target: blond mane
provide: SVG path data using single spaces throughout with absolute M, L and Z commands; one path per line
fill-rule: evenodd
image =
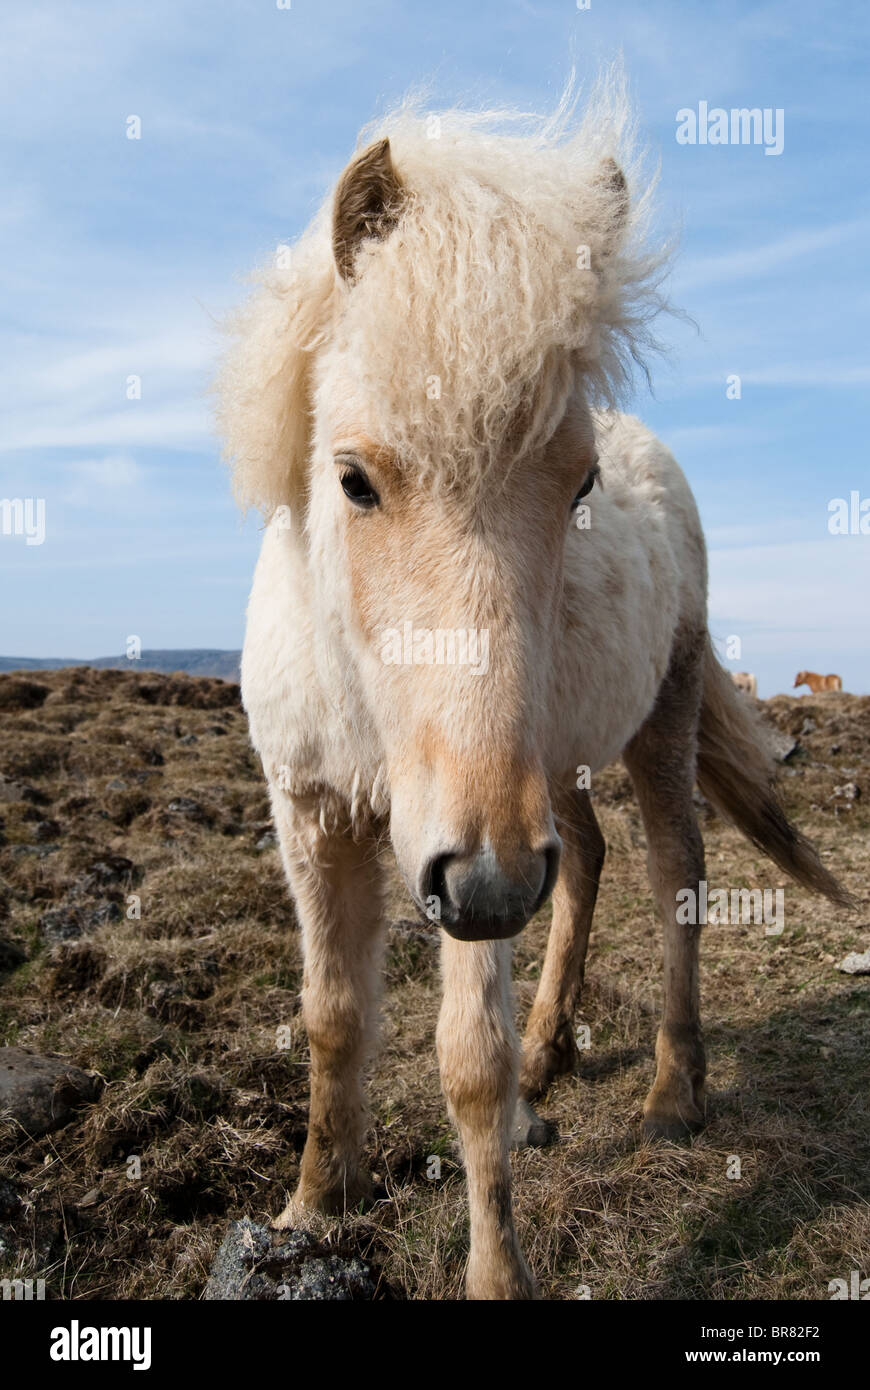
M 364 242 L 350 286 L 336 272 L 330 226 L 332 194 L 292 251 L 289 264 L 272 264 L 259 271 L 256 291 L 229 323 L 233 341 L 218 382 L 218 418 L 239 501 L 269 510 L 302 499 L 318 382 L 335 352 L 349 356 L 375 435 L 407 466 L 448 479 L 461 470 L 483 474 L 547 437 L 578 384 L 590 405 L 612 407 L 623 398 L 634 366 L 656 347 L 649 323 L 662 304 L 659 288 L 666 252 L 649 244 L 651 195 L 655 180 L 644 175 L 623 83 L 618 73 L 599 80 L 581 113 L 572 83 L 552 115 L 456 110 L 428 114 L 414 97 L 361 133 L 359 146 L 388 135 L 394 167 L 407 195 L 399 224 L 386 239 Z M 610 160 L 625 174 L 629 201 L 615 192 Z

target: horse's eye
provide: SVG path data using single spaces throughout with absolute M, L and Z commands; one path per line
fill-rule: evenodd
M 572 511 L 577 507 L 581 500 L 589 494 L 594 486 L 600 474 L 600 470 L 596 462 L 590 470 L 582 486 L 573 500 L 572 505 Z
M 361 468 L 356 465 L 344 465 L 340 477 L 340 483 L 345 494 L 352 503 L 363 509 L 369 509 L 378 505 L 379 498 Z

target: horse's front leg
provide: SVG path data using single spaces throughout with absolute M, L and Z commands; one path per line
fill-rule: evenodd
M 351 1208 L 370 1191 L 370 1178 L 361 1164 L 366 1115 L 361 1075 L 374 1025 L 383 937 L 380 869 L 373 841 L 355 841 L 348 836 L 324 834 L 314 814 L 295 807 L 284 798 L 284 805 L 275 807 L 284 860 L 302 931 L 304 962 L 302 1013 L 310 1045 L 310 1100 L 308 1132 L 296 1192 L 275 1225 L 292 1226 L 301 1207 L 333 1212 Z
M 513 1221 L 509 1151 L 509 1138 L 517 1096 L 518 1048 L 514 1027 L 510 972 L 512 947 L 508 941 L 459 942 L 442 932 L 442 963 L 444 995 L 437 1031 L 437 1045 L 443 1088 L 451 1115 L 459 1129 L 467 1177 L 470 1218 L 470 1252 L 466 1283 L 467 1296 L 472 1299 L 522 1299 L 536 1297 L 535 1285 L 519 1245 Z

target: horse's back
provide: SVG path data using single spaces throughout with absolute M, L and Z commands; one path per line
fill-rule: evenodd
M 603 414 L 595 418 L 601 480 L 589 497 L 589 511 L 576 533 L 570 536 L 566 551 L 565 618 L 559 657 L 559 682 L 587 762 L 601 764 L 617 756 L 650 711 L 666 672 L 677 631 L 703 630 L 706 622 L 706 553 L 696 505 L 682 470 L 666 446 L 635 417 Z

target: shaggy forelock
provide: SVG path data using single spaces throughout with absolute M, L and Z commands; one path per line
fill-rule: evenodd
M 572 391 L 580 388 L 590 405 L 613 406 L 623 397 L 632 365 L 655 346 L 648 323 L 662 303 L 657 289 L 664 256 L 647 245 L 651 182 L 641 177 L 621 81 L 601 81 L 579 119 L 574 98 L 567 94 L 549 119 L 507 112 L 448 111 L 433 119 L 412 99 L 360 135 L 360 146 L 386 135 L 404 198 L 398 224 L 385 239 L 362 243 L 349 284 L 336 272 L 327 207 L 297 247 L 291 268 L 266 271 L 261 290 L 238 321 L 238 345 L 223 374 L 221 415 L 242 498 L 274 505 L 296 489 L 287 474 L 306 460 L 287 458 L 305 447 L 313 398 L 311 359 L 316 357 L 325 396 L 336 371 L 351 375 L 365 408 L 367 431 L 408 467 L 442 477 L 483 474 L 494 464 L 506 464 L 553 432 Z M 625 198 L 606 172 L 612 159 L 625 172 L 630 198 L 625 226 Z M 582 268 L 583 248 L 588 247 L 592 268 Z

